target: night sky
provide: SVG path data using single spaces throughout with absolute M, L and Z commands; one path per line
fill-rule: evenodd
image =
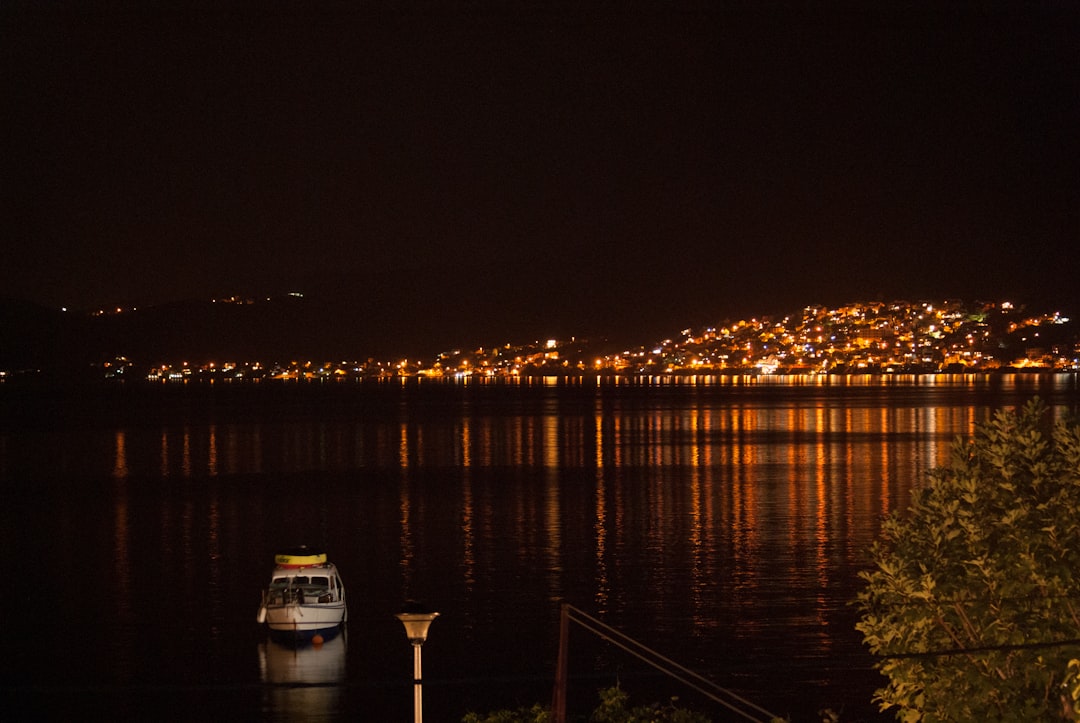
M 3 235 L 0 294 L 53 306 L 148 305 L 183 299 L 298 291 L 333 301 L 340 335 L 364 327 L 413 332 L 540 338 L 554 334 L 650 333 L 751 315 L 867 299 L 1017 299 L 1080 311 L 1080 3 L 513 2 L 387 3 L 50 2 L 5 0 L 0 6 L 0 229 Z

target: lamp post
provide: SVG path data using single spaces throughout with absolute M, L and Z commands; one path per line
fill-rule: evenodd
M 405 611 L 395 616 L 403 623 L 408 638 L 413 648 L 414 656 L 414 717 L 415 723 L 422 723 L 422 681 L 421 658 L 421 646 L 425 642 L 430 624 L 440 613 L 424 611 L 424 607 L 417 603 L 410 603 L 405 606 Z

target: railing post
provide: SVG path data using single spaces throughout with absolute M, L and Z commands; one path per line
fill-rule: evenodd
M 568 603 L 562 602 L 560 612 L 559 645 L 554 688 L 552 702 L 552 723 L 566 723 L 566 695 L 568 671 L 568 630 L 569 626 Z

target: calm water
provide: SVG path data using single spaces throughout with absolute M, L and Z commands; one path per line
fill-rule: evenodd
M 412 652 L 394 615 L 406 599 L 421 599 L 441 613 L 423 650 L 425 718 L 453 722 L 466 713 L 550 701 L 557 644 L 559 602 L 565 600 L 661 653 L 778 714 L 809 722 L 821 707 L 843 708 L 845 721 L 870 718 L 877 677 L 855 631 L 850 603 L 881 517 L 906 506 L 911 489 L 947 458 L 950 442 L 999 409 L 1042 395 L 1057 416 L 1080 405 L 1075 376 L 1022 376 L 683 382 L 388 383 L 352 386 L 229 386 L 35 393 L 0 384 L 0 474 L 5 565 L 3 686 L 6 700 L 31 718 L 100 714 L 173 720 L 412 720 Z M 351 601 L 348 637 L 316 650 L 291 651 L 266 643 L 254 617 L 275 549 L 303 542 L 325 546 L 342 571 Z M 640 704 L 678 697 L 724 721 L 724 710 L 576 626 L 570 632 L 571 706 L 591 710 L 597 689 L 620 680 Z

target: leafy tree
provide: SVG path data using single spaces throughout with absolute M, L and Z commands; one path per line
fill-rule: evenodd
M 513 710 L 500 710 L 485 714 L 469 713 L 462 719 L 462 723 L 549 723 L 551 719 L 550 712 L 537 703 L 530 707 L 523 707 Z
M 876 666 L 889 680 L 874 696 L 883 710 L 893 708 L 901 721 L 1027 721 L 1059 719 L 1069 714 L 1071 692 L 1063 687 L 1069 676 L 1069 660 L 1080 656 L 1080 429 L 1073 420 L 1046 424 L 1046 406 L 1036 398 L 1018 412 L 1002 411 L 978 427 L 973 440 L 954 443 L 949 464 L 930 472 L 927 485 L 915 493 L 908 513 L 889 517 L 871 551 L 874 568 L 860 574 L 866 584 L 856 603 L 862 615 L 856 627 L 873 653 L 882 657 Z
M 674 698 L 666 705 L 653 704 L 655 705 L 629 708 L 629 695 L 618 686 L 600 690 L 600 703 L 589 719 L 591 723 L 709 723 L 709 719 L 702 715 L 683 708 L 676 707 Z
M 1068 669 L 1063 686 L 1064 691 L 1063 696 L 1063 701 L 1065 717 L 1071 720 L 1080 721 L 1080 660 L 1073 659 L 1068 662 Z

